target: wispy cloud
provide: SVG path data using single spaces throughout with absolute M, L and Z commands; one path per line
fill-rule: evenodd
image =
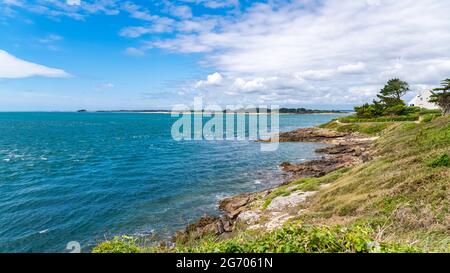
M 221 8 L 234 7 L 239 6 L 239 0 L 180 0 L 183 2 L 189 3 L 193 3 L 199 5 L 201 5 L 208 8 L 215 9 Z
M 14 79 L 15 78 L 23 78 L 35 76 L 49 77 L 54 78 L 59 78 L 70 77 L 71 75 L 61 69 L 57 69 L 34 63 L 23 60 L 18 58 L 3 50 L 0 50 L 0 78 Z
M 63 40 L 63 37 L 59 35 L 54 34 L 50 34 L 42 38 L 38 39 L 39 42 L 45 44 L 47 44 Z
M 62 17 L 69 17 L 76 20 L 84 20 L 87 16 L 98 13 L 102 13 L 108 15 L 116 15 L 120 13 L 119 1 L 113 0 L 99 0 L 93 1 L 83 0 L 38 0 L 34 1 L 10 0 L 6 0 L 0 3 L 0 9 L 4 12 L 8 11 L 11 13 L 16 13 L 16 9 L 23 9 L 36 14 L 40 14 L 48 17 L 58 19 Z

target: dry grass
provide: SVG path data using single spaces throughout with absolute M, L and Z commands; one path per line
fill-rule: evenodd
M 423 124 L 410 123 L 394 125 L 385 131 L 373 146 L 375 159 L 354 169 L 336 180 L 331 186 L 321 190 L 311 201 L 311 205 L 303 219 L 312 224 L 317 223 L 331 225 L 335 224 L 337 219 L 349 217 L 351 223 L 369 223 L 373 228 L 381 230 L 379 236 L 384 240 L 402 240 L 406 243 L 413 243 L 432 251 L 450 251 L 450 215 L 449 211 L 450 193 L 450 168 L 446 167 L 436 168 L 431 168 L 427 162 L 450 151 L 450 118 L 439 118 L 431 122 Z

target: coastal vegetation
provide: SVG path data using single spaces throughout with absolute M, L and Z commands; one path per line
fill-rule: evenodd
M 346 227 L 337 225 L 329 227 L 323 226 L 304 226 L 300 223 L 292 223 L 274 231 L 265 233 L 261 235 L 254 232 L 241 232 L 231 239 L 218 241 L 213 237 L 204 238 L 199 241 L 182 244 L 177 244 L 174 248 L 163 245 L 159 246 L 140 247 L 136 241 L 128 237 L 116 237 L 112 241 L 104 242 L 95 247 L 93 253 L 153 253 L 157 252 L 186 253 L 311 253 L 315 252 L 326 253 L 346 252 L 359 253 L 379 253 L 402 252 L 420 252 L 420 250 L 411 246 L 394 243 L 374 242 L 370 235 L 373 231 L 370 227 L 352 226 Z
M 393 124 L 392 122 L 349 122 L 349 119 L 345 119 L 333 120 L 328 123 L 318 126 L 321 128 L 331 129 L 340 132 L 347 132 L 360 133 L 368 135 L 375 135 L 381 132 Z
M 370 159 L 348 167 L 344 167 L 321 176 L 300 178 L 271 190 L 264 194 L 258 194 L 247 209 L 252 213 L 262 215 L 252 227 L 265 227 L 264 222 L 272 220 L 264 213 L 275 200 L 310 192 L 306 201 L 285 209 L 294 212 L 283 225 L 270 229 L 265 228 L 254 229 L 239 225 L 230 233 L 225 236 L 210 235 L 190 240 L 177 241 L 173 244 L 141 242 L 129 237 L 117 237 L 96 246 L 93 251 L 102 253 L 121 252 L 194 252 L 269 253 L 356 252 L 450 252 L 450 116 L 443 115 L 438 111 L 405 106 L 400 97 L 408 90 L 406 83 L 396 80 L 387 84 L 380 94 L 380 101 L 359 108 L 356 115 L 335 120 L 320 126 L 321 128 L 369 137 L 373 140 L 369 147 Z
M 411 121 L 416 121 L 425 115 L 440 115 L 442 110 L 430 110 L 412 106 L 407 106 L 402 98 L 409 90 L 409 84 L 399 79 L 393 79 L 388 81 L 386 85 L 380 91 L 377 96 L 379 100 L 374 100 L 371 104 L 367 103 L 361 106 L 354 107 L 356 114 L 351 116 L 341 118 L 340 121 L 349 123 L 362 122 L 388 122 Z
M 432 95 L 430 101 L 431 102 L 435 103 L 440 107 L 443 109 L 443 114 L 446 115 L 450 114 L 450 78 L 448 78 L 443 81 L 440 88 L 436 88 L 432 90 Z

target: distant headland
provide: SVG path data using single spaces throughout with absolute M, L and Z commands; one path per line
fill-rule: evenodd
M 346 113 L 353 112 L 353 110 L 322 110 L 302 108 L 280 108 L 278 112 L 281 114 L 327 114 Z M 93 112 L 104 113 L 138 113 L 161 114 L 167 114 L 185 112 L 201 112 L 193 110 L 184 111 L 162 110 L 125 110 L 99 110 Z M 225 113 L 269 113 L 273 110 L 270 109 L 254 108 L 252 109 L 238 109 L 232 110 L 228 109 L 222 111 Z M 87 110 L 80 110 L 77 112 L 87 112 Z M 206 110 L 201 111 L 204 112 L 211 112 Z

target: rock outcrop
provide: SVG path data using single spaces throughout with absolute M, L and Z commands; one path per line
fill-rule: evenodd
M 354 139 L 341 140 L 339 144 L 323 148 L 317 149 L 316 152 L 328 155 L 320 159 L 294 164 L 287 162 L 282 163 L 281 166 L 284 171 L 291 174 L 291 179 L 298 179 L 308 177 L 320 177 L 339 169 L 356 165 L 367 161 L 371 158 L 368 152 L 368 147 L 370 143 L 370 139 Z
M 205 215 L 196 222 L 187 226 L 185 230 L 177 232 L 173 238 L 174 241 L 180 240 L 185 241 L 198 239 L 208 235 L 223 235 L 232 232 L 236 223 L 243 223 L 250 228 L 274 229 L 301 211 L 294 211 L 293 215 L 289 210 L 306 202 L 307 198 L 315 193 L 309 192 L 297 192 L 289 196 L 280 196 L 273 199 L 271 204 L 265 210 L 261 209 L 261 201 L 276 188 L 254 193 L 245 193 L 229 197 L 220 201 L 219 208 L 225 213 L 221 216 L 211 216 Z M 284 185 L 300 178 L 311 177 L 320 177 L 341 168 L 353 166 L 367 161 L 371 158 L 368 150 L 370 143 L 373 139 L 363 137 L 357 134 L 340 132 L 319 128 L 304 128 L 280 134 L 279 142 L 314 142 L 330 144 L 328 147 L 317 149 L 317 153 L 326 154 L 320 159 L 294 164 L 287 162 L 281 164 L 282 169 L 289 174 L 289 180 Z M 264 223 L 260 223 L 261 218 L 270 219 Z
M 245 210 L 247 205 L 252 202 L 256 199 L 258 194 L 252 193 L 243 193 L 245 194 L 241 194 L 234 196 L 226 198 L 220 201 L 219 205 L 219 209 L 220 209 L 225 212 L 230 219 L 236 219 L 236 218 L 241 212 Z
M 312 128 L 304 128 L 295 130 L 290 132 L 280 133 L 279 138 L 279 142 L 311 142 L 330 143 L 334 143 L 338 141 L 344 140 L 352 134 L 344 132 L 339 132 L 327 129 L 314 127 Z
M 232 232 L 233 222 L 228 217 L 224 216 L 219 217 L 213 216 L 205 215 L 196 222 L 187 226 L 185 230 L 177 232 L 171 240 L 176 241 L 186 242 L 190 240 L 196 240 L 208 235 L 219 235 L 228 232 Z

